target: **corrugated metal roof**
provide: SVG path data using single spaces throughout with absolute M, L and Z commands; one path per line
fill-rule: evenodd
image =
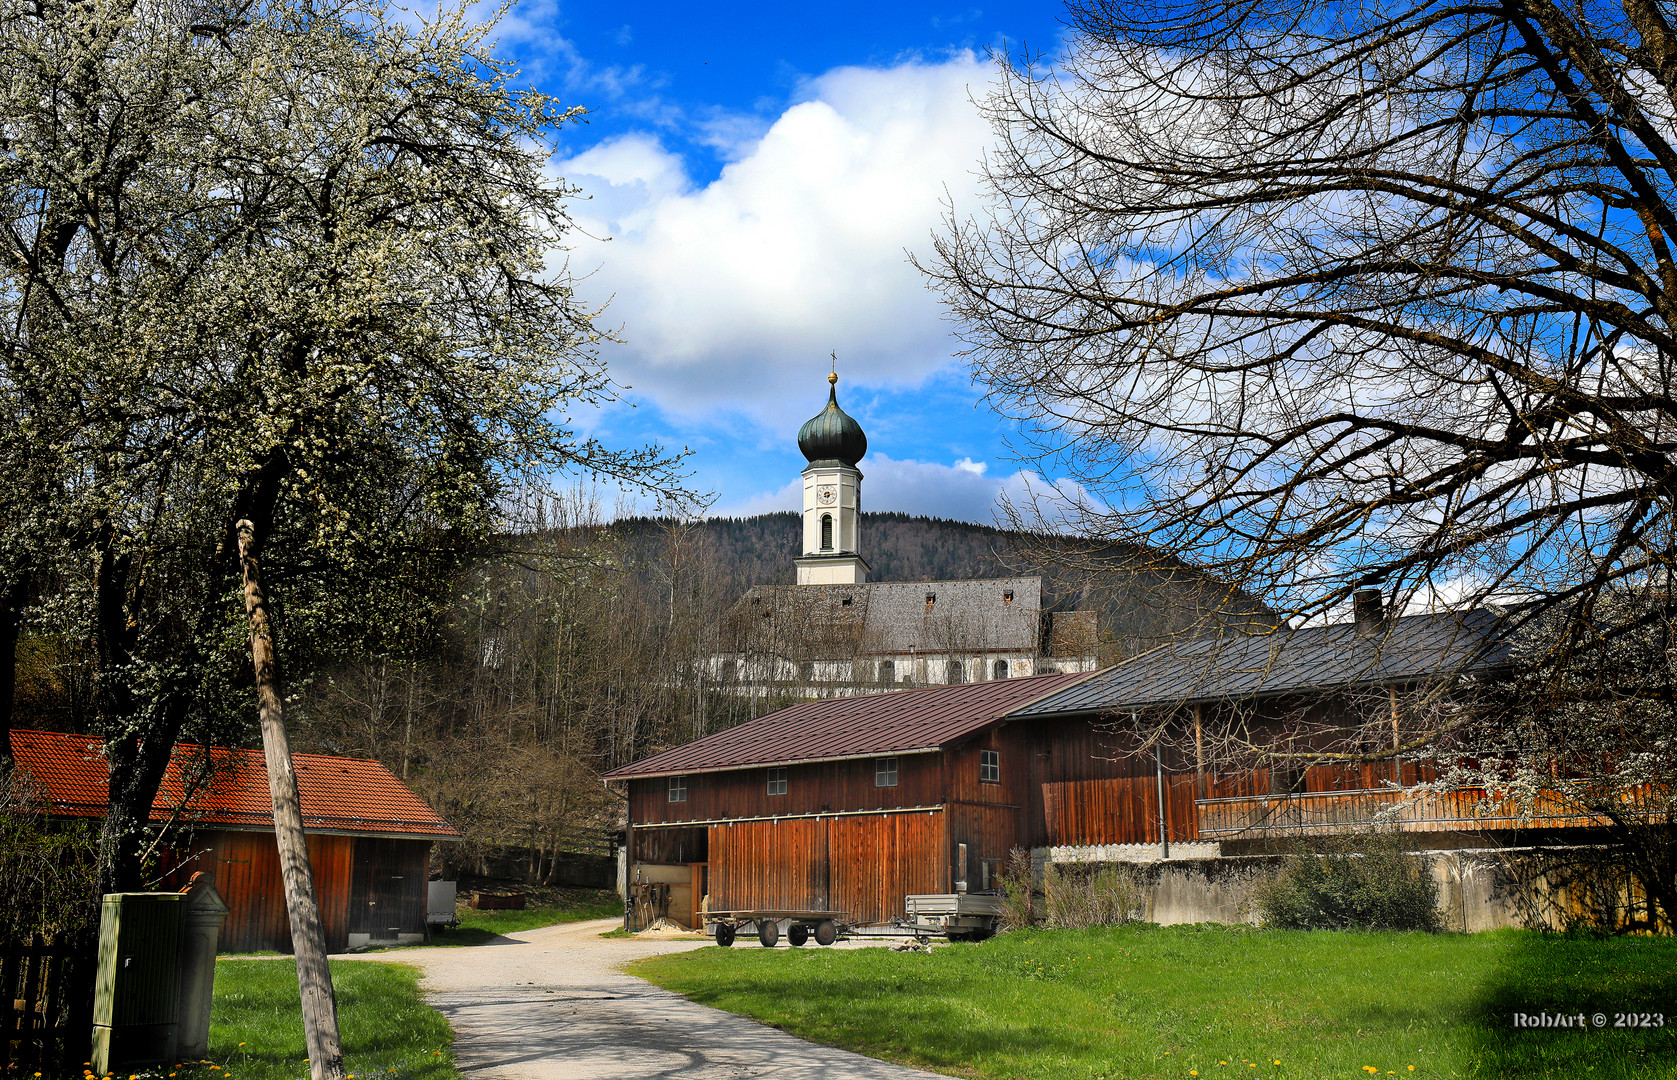
M 933 749 L 962 739 L 1042 696 L 1055 693 L 1090 677 L 1090 672 L 1026 677 L 822 700 L 795 705 L 606 773 L 606 779 L 627 779 L 852 758 Z
M 378 761 L 296 753 L 293 758 L 305 830 L 424 837 L 459 837 L 458 833 Z M 180 820 L 205 827 L 272 829 L 272 810 L 265 759 L 260 751 L 185 745 L 176 746 L 151 811 L 151 821 L 167 821 L 185 801 Z M 109 772 L 98 742 L 87 737 L 18 729 L 11 734 L 15 763 L 32 779 L 55 816 L 104 817 L 107 811 Z
M 1080 684 L 1019 709 L 1015 716 L 1102 712 L 1151 706 L 1259 697 L 1291 692 L 1410 682 L 1421 678 L 1495 669 L 1506 665 L 1506 644 L 1497 638 L 1498 617 L 1488 610 L 1407 616 L 1392 620 L 1385 632 L 1363 635 L 1354 622 L 1276 631 L 1272 633 L 1188 640 L 1165 645 L 1105 671 Z

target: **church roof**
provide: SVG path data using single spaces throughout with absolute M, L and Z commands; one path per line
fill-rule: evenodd
M 996 651 L 1035 653 L 1043 647 L 1045 628 L 1041 612 L 1042 580 L 1035 576 L 961 581 L 891 582 L 839 585 L 757 586 L 747 592 L 736 607 L 750 632 L 782 638 L 788 646 L 802 645 L 809 656 L 843 657 L 860 654 L 894 654 Z
M 604 779 L 621 780 L 928 751 L 959 742 L 1031 702 L 1077 684 L 1091 673 L 1044 675 L 812 701 L 786 708 L 606 773 Z

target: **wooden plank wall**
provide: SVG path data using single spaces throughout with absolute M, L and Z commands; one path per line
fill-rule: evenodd
M 189 877 L 194 870 L 208 869 L 214 872 L 216 889 L 231 908 L 218 940 L 218 952 L 245 952 L 261 950 L 291 951 L 289 919 L 285 904 L 276 843 L 272 833 L 235 831 L 197 832 L 188 855 L 173 876 Z M 346 836 L 310 835 L 306 839 L 329 950 L 341 951 L 347 947 L 349 903 L 356 838 Z
M 906 895 L 949 892 L 947 857 L 940 857 L 946 848 L 947 818 L 942 812 L 834 818 L 831 822 L 831 862 L 834 908 L 847 912 L 855 925 L 876 925 L 906 914 Z
M 790 820 L 743 822 L 712 826 L 709 831 L 711 910 L 732 910 L 771 908 L 826 908 L 829 893 L 828 819 L 803 818 Z
M 940 856 L 945 845 L 945 824 L 942 812 L 929 812 L 740 822 L 711 826 L 709 842 L 710 907 L 713 911 L 782 908 L 844 911 L 859 925 L 876 924 L 905 913 L 904 895 L 947 891 L 947 860 Z
M 1119 844 L 1154 844 L 1160 842 L 1158 784 L 1154 775 L 1043 784 L 1042 791 L 1050 845 Z M 1195 775 L 1169 774 L 1166 778 L 1170 839 L 1177 842 L 1199 838 Z
M 668 777 L 629 782 L 630 820 L 637 824 L 763 817 L 797 814 L 884 809 L 938 804 L 942 801 L 943 773 L 940 753 L 899 756 L 897 787 L 875 787 L 875 760 L 871 758 L 787 767 L 787 792 L 783 795 L 767 795 L 767 769 L 751 768 L 730 772 L 687 775 L 687 800 L 679 803 L 668 802 Z

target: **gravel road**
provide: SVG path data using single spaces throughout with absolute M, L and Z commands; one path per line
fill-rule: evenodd
M 476 947 L 407 949 L 345 958 L 410 964 L 422 970 L 429 1002 L 446 1016 L 456 1032 L 455 1055 L 461 1075 L 478 1080 L 632 1080 L 667 1077 L 713 1080 L 773 1077 L 782 1080 L 925 1080 L 934 1075 L 808 1042 L 747 1019 L 699 1005 L 622 972 L 621 965 L 634 959 L 706 946 L 706 942 L 690 940 L 649 941 L 599 938 L 616 923 L 603 919 L 526 931 Z

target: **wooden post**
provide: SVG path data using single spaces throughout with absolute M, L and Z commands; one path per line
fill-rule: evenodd
M 1205 777 L 1203 763 L 1203 740 L 1202 705 L 1197 702 L 1194 706 L 1194 719 L 1196 786 L 1198 791 L 1198 799 L 1207 799 Z
M 310 1080 L 345 1080 L 346 1076 L 323 929 L 302 824 L 297 783 L 287 737 L 278 682 L 276 652 L 257 559 L 254 526 L 249 520 L 240 520 L 237 529 L 246 610 L 251 629 L 251 645 L 261 727 L 273 809 L 275 834 L 290 924 L 300 992 L 302 1017 L 310 1064 Z
M 1390 717 L 1394 752 L 1401 746 L 1400 731 L 1400 713 L 1397 693 L 1395 687 L 1389 686 Z M 1394 780 L 1400 787 L 1403 783 L 1402 762 L 1394 754 L 1393 765 Z
M 1155 744 L 1156 783 L 1158 799 L 1159 825 L 1162 849 L 1162 859 L 1169 860 L 1169 830 L 1168 807 L 1160 747 Z

